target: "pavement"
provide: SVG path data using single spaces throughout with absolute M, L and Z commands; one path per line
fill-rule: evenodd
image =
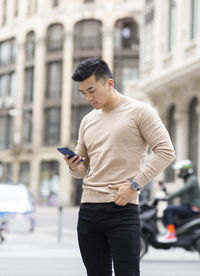
M 62 235 L 59 242 L 58 211 L 56 208 L 39 208 L 38 213 L 36 230 L 32 233 L 7 233 L 5 242 L 0 245 L 0 276 L 81 276 L 86 275 L 85 269 L 83 265 L 78 247 L 76 232 L 76 225 L 78 209 L 76 206 L 72 208 L 66 208 L 63 213 L 62 220 Z M 189 252 L 180 248 L 173 248 L 169 250 L 154 249 L 150 247 L 148 252 L 143 258 L 141 262 L 141 276 L 189 276 L 199 276 L 200 266 L 200 260 L 198 252 Z

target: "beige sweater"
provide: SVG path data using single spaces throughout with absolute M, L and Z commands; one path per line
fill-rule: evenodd
M 125 96 L 123 96 L 119 104 L 111 112 L 104 112 L 102 109 L 98 110 L 93 110 L 84 117 L 80 125 L 78 143 L 75 152 L 79 155 L 87 159 L 80 165 L 76 171 L 70 171 L 73 177 L 78 178 L 83 178 L 83 192 L 81 202 L 113 202 L 117 190 L 108 188 L 108 184 L 128 183 L 129 178 L 133 178 L 142 186 L 148 183 L 157 175 L 162 171 L 174 160 L 175 156 L 174 150 L 167 131 L 154 109 L 149 105 Z M 147 163 L 145 160 L 148 144 L 153 152 L 152 158 Z M 131 203 L 138 204 L 138 193 Z

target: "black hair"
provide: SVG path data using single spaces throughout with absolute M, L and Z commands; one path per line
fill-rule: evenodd
M 100 79 L 107 80 L 105 79 L 111 78 L 112 80 L 112 74 L 107 63 L 104 61 L 97 58 L 87 58 L 89 59 L 84 59 L 77 67 L 72 77 L 73 80 L 77 82 L 83 81 L 84 80 L 88 78 L 92 75 L 94 74 L 95 78 L 96 82 L 97 81 Z

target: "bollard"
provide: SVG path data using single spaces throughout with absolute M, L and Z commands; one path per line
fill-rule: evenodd
M 58 210 L 59 211 L 58 218 L 58 242 L 61 242 L 62 238 L 62 216 L 63 206 L 61 205 L 59 205 Z

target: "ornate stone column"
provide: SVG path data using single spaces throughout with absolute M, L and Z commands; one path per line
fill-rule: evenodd
M 63 69 L 62 86 L 61 121 L 61 138 L 60 140 L 61 146 L 70 146 L 71 120 L 71 101 L 72 85 L 73 63 L 73 37 L 72 26 L 71 29 L 67 29 L 65 35 L 63 53 Z M 65 205 L 69 205 L 73 202 L 71 202 L 72 185 L 72 180 L 71 176 L 68 172 L 67 165 L 61 155 L 60 158 L 59 174 L 60 178 L 60 191 L 59 198 L 60 204 Z
M 43 142 L 44 132 L 44 118 L 43 105 L 45 90 L 45 81 L 46 83 L 45 74 L 45 33 L 44 28 L 40 30 L 36 30 L 35 58 L 34 69 L 34 80 L 33 103 L 33 147 L 32 145 L 33 150 L 32 154 L 31 171 L 31 189 L 36 196 L 39 195 L 40 171 L 40 160 L 38 156 L 39 150 Z
M 24 70 L 25 54 L 24 47 L 25 41 L 25 37 L 24 33 L 19 33 L 16 38 L 16 46 L 17 50 L 16 61 L 16 68 L 15 75 L 16 73 L 15 95 L 14 110 L 10 110 L 11 114 L 9 115 L 13 116 L 14 123 L 13 136 L 13 152 L 14 156 L 13 163 L 13 176 L 12 174 L 13 181 L 18 181 L 19 163 L 19 154 L 21 153 L 22 145 L 23 122 L 23 111 L 22 113 L 24 94 Z
M 106 61 L 108 64 L 112 72 L 113 72 L 113 64 L 114 66 L 113 60 L 114 56 L 113 58 L 114 52 L 113 54 L 114 48 L 114 31 L 110 26 L 108 27 L 104 27 L 102 33 L 102 59 Z
M 37 35 L 37 32 L 36 35 L 35 56 L 34 75 L 34 81 L 33 102 L 33 148 L 36 149 L 41 146 L 43 142 L 44 132 L 44 122 L 43 103 L 45 91 L 45 84 L 46 80 L 45 75 L 45 34 L 42 32 Z
M 177 161 L 181 160 L 189 158 L 188 157 L 188 110 L 185 108 L 182 109 L 177 106 L 176 106 L 177 108 L 175 113 L 176 127 L 176 159 Z

